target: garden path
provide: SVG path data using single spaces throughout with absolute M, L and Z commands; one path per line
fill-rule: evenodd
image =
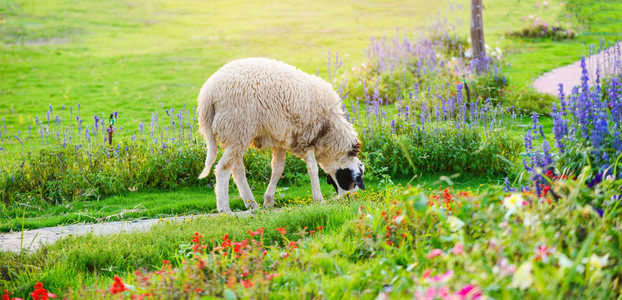
M 580 85 L 582 73 L 580 60 L 576 62 L 566 66 L 554 69 L 542 75 L 534 80 L 533 86 L 541 93 L 547 93 L 555 96 L 559 95 L 558 87 L 561 82 L 563 85 L 565 95 L 570 94 L 572 87 Z M 596 70 L 599 66 L 600 76 L 615 74 L 622 74 L 622 63 L 619 61 L 622 56 L 622 41 L 596 54 L 586 57 L 586 63 L 590 80 L 596 79 Z
M 219 216 L 221 214 L 203 214 L 189 216 L 139 220 L 108 222 L 103 223 L 81 224 L 77 224 L 65 226 L 50 227 L 24 231 L 22 239 L 22 232 L 0 233 L 0 251 L 7 251 L 18 252 L 22 249 L 31 250 L 35 250 L 44 244 L 53 243 L 61 238 L 73 235 L 83 235 L 89 233 L 100 235 L 115 234 L 121 232 L 145 231 L 150 229 L 153 225 L 162 222 L 181 222 L 190 219 Z M 247 217 L 253 213 L 249 211 L 234 212 L 234 216 Z

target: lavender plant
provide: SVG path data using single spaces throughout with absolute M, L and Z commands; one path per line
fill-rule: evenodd
M 622 133 L 622 73 L 616 73 L 610 78 L 603 79 L 597 70 L 595 84 L 590 84 L 589 74 L 586 65 L 586 59 L 582 56 L 581 61 L 582 74 L 580 87 L 574 87 L 571 94 L 566 98 L 563 93 L 563 87 L 560 85 L 560 108 L 554 107 L 554 123 L 555 143 L 560 153 L 559 166 L 572 172 L 580 171 L 584 166 L 589 165 L 597 174 L 615 166 L 619 156 L 622 155 L 622 143 L 621 139 Z
M 0 160 L 3 166 L 0 170 L 0 201 L 7 203 L 35 200 L 46 203 L 58 203 L 83 198 L 96 198 L 141 189 L 169 189 L 178 187 L 213 183 L 213 177 L 199 183 L 197 176 L 203 168 L 205 151 L 204 142 L 196 136 L 194 107 L 191 112 L 185 108 L 176 111 L 174 108 L 164 109 L 164 113 L 154 112 L 147 126 L 144 121 L 132 130 L 122 127 L 106 127 L 106 115 L 94 115 L 89 118 L 82 118 L 79 103 L 75 118 L 72 106 L 68 117 L 62 113 L 55 116 L 51 107 L 47 110 L 45 122 L 36 118 L 28 136 L 22 136 L 18 130 L 11 139 L 5 137 L 0 143 Z M 245 164 L 250 177 L 259 183 L 268 179 L 270 175 L 268 168 L 270 157 L 267 151 L 251 150 L 245 157 Z M 283 183 L 292 183 L 299 179 L 295 174 L 305 170 L 304 163 L 290 157 L 287 168 L 293 172 L 284 174 Z M 113 116 L 123 118 L 122 114 L 114 111 Z M 113 133 L 113 140 L 109 141 L 109 132 Z M 4 135 L 8 136 L 8 130 L 4 129 Z

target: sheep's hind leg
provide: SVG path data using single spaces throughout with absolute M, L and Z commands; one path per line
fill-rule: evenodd
M 229 205 L 229 194 L 228 196 L 229 181 L 232 172 L 235 165 L 240 158 L 239 149 L 232 147 L 227 147 L 224 152 L 215 169 L 216 183 L 215 189 L 217 201 L 217 210 L 222 213 L 231 213 Z
M 246 178 L 244 165 L 241 157 L 236 163 L 233 169 L 233 173 L 234 181 L 245 204 L 246 208 L 251 209 L 251 211 L 255 211 L 259 209 L 259 205 L 256 202 L 253 195 Z
M 286 155 L 286 151 L 282 149 L 273 149 L 271 166 L 272 168 L 272 173 L 270 181 L 268 187 L 264 196 L 264 208 L 273 207 L 274 205 L 276 187 L 284 169 Z

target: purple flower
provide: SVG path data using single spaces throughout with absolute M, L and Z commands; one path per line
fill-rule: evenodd
M 597 174 L 594 179 L 590 181 L 587 185 L 590 189 L 593 189 L 597 184 L 601 183 L 603 178 L 603 174 L 601 173 L 599 174 Z

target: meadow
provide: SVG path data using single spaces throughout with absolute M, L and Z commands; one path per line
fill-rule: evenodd
M 171 1 L 47 2 L 5 1 L 0 8 L 1 55 L 0 108 L 0 231 L 5 232 L 68 224 L 215 212 L 214 179 L 196 180 L 203 167 L 205 144 L 196 134 L 195 96 L 206 78 L 228 60 L 249 56 L 268 56 L 291 63 L 332 83 L 343 101 L 343 109 L 359 133 L 368 189 L 348 198 L 330 197 L 326 205 L 312 203 L 305 164 L 290 155 L 275 198 L 278 211 L 264 210 L 249 218 L 222 216 L 159 224 L 149 231 L 108 236 L 71 236 L 35 251 L 0 252 L 0 289 L 5 297 L 44 299 L 54 296 L 73 299 L 304 298 L 414 298 L 418 299 L 539 298 L 620 298 L 622 271 L 620 204 L 622 185 L 622 72 L 589 79 L 585 67 L 580 87 L 564 87 L 559 97 L 541 94 L 530 87 L 530 81 L 543 72 L 573 62 L 620 39 L 619 4 L 607 1 L 516 1 L 510 9 L 505 1 L 486 1 L 484 13 L 487 59 L 473 58 L 468 37 L 468 5 L 467 1 L 312 2 L 225 2 Z M 250 149 L 244 160 L 255 199 L 261 199 L 270 175 L 270 152 Z M 232 184 L 231 209 L 245 209 Z M 115 119 L 112 142 L 107 130 L 111 113 Z M 323 195 L 333 196 L 331 186 L 322 184 Z M 620 53 L 608 62 L 622 66 Z

